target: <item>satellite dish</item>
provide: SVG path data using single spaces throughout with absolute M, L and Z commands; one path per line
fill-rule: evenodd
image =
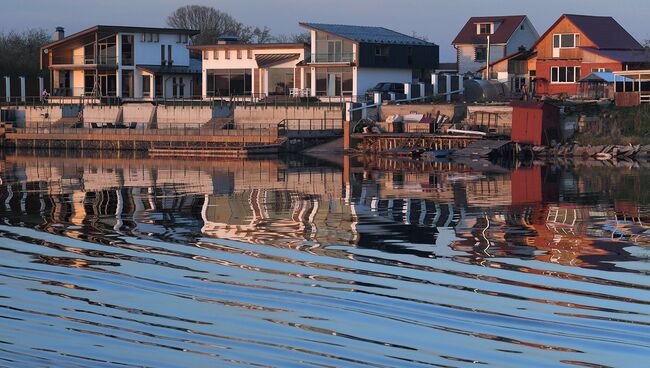
M 42 51 L 46 54 L 50 53 L 49 52 L 49 48 L 48 50 L 47 48 Z

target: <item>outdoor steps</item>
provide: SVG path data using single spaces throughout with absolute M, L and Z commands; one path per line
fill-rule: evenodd
M 209 129 L 222 129 L 228 124 L 233 122 L 233 118 L 231 117 L 213 117 L 207 122 L 202 126 L 202 128 Z
M 78 117 L 63 117 L 52 123 L 52 127 L 62 127 L 71 128 L 78 124 L 80 120 Z

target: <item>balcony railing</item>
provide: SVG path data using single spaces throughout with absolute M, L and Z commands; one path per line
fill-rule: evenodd
M 109 66 L 117 65 L 117 56 L 107 56 L 103 55 L 96 59 L 93 56 L 75 55 L 73 56 L 56 56 L 52 58 L 52 65 L 111 65 Z
M 328 53 L 317 53 L 311 55 L 311 63 L 351 63 L 355 61 L 355 53 L 336 53 L 332 54 Z

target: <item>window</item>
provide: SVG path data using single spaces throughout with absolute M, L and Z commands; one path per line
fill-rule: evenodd
M 375 49 L 375 56 L 386 57 L 390 56 L 389 55 L 389 46 L 376 46 Z
M 209 52 L 211 51 L 205 50 L 203 52 L 203 58 L 204 60 L 208 60 L 209 58 Z
M 133 65 L 134 47 L 133 43 L 134 43 L 134 35 L 121 35 L 121 65 Z
M 581 67 L 563 66 L 561 67 L 551 67 L 551 83 L 576 83 L 580 78 Z
M 243 50 L 239 49 L 237 51 L 237 59 L 242 59 L 242 51 Z
M 142 87 L 143 97 L 150 97 L 151 95 L 151 83 L 150 85 L 151 80 L 151 76 L 147 75 L 143 75 L 142 78 Z
M 173 64 L 172 53 L 172 45 L 168 45 L 168 57 L 167 61 L 169 65 L 171 65 Z
M 160 50 L 161 48 L 161 63 L 163 66 L 166 62 L 165 55 L 165 45 L 161 45 Z
M 524 30 L 525 28 L 526 27 L 522 24 L 521 26 L 520 24 L 520 30 Z
M 159 34 L 153 34 L 153 42 L 159 42 Z
M 208 96 L 224 96 L 247 95 L 251 95 L 252 83 L 252 75 L 250 69 L 217 69 L 213 70 L 209 69 L 207 72 L 206 89 Z
M 593 68 L 592 67 L 591 72 L 612 72 L 612 69 L 608 68 Z
M 478 34 L 483 35 L 492 34 L 492 23 L 479 23 L 478 26 Z
M 213 58 L 214 60 L 218 60 L 219 58 L 219 52 L 220 51 L 216 50 L 211 51 L 213 52 Z
M 143 33 L 141 35 L 140 41 L 142 42 L 146 42 L 146 35 L 147 34 Z
M 570 33 L 572 34 L 553 34 L 553 48 L 559 49 L 564 48 L 574 48 L 579 46 L 579 34 Z
M 225 50 L 225 59 L 230 59 L 230 50 Z
M 253 51 L 249 49 L 248 51 L 247 49 L 247 58 L 249 59 L 253 59 Z
M 487 48 L 484 46 L 480 46 L 475 48 L 475 56 L 474 60 L 477 62 L 485 62 L 487 59 Z
M 177 43 L 187 43 L 188 41 L 188 36 L 185 34 L 178 34 L 177 39 Z

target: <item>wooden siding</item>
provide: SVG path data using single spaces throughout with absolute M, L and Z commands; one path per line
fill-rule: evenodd
M 564 18 L 553 28 L 548 31 L 539 42 L 536 47 L 538 59 L 553 59 L 553 35 L 561 33 L 576 33 L 580 35 L 579 46 L 584 47 L 596 47 L 596 45 L 589 39 L 571 22 L 566 18 Z M 573 49 L 561 49 L 559 59 L 578 59 L 582 58 L 582 51 L 578 48 Z

